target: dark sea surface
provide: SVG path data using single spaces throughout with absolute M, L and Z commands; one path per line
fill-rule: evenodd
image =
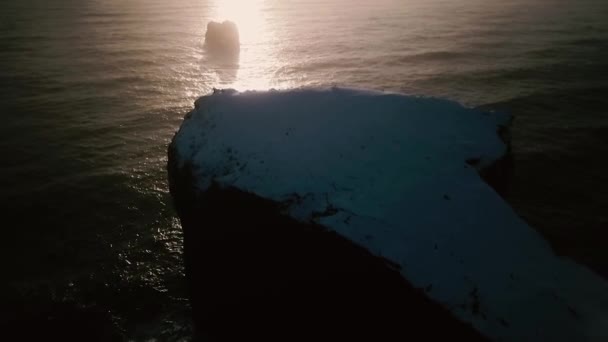
M 182 245 L 180 224 L 172 208 L 165 171 L 167 145 L 196 98 L 217 88 L 258 89 L 341 85 L 450 98 L 472 106 L 509 111 L 516 116 L 512 129 L 515 172 L 509 201 L 520 214 L 551 241 L 559 253 L 568 255 L 608 276 L 608 0 L 481 1 L 477 0 L 278 1 L 130 0 L 3 0 L 0 4 L 0 200 L 2 231 L 0 301 L 0 320 L 26 332 L 39 322 L 85 330 L 98 339 L 110 339 L 97 331 L 133 340 L 188 340 L 191 332 L 181 257 Z M 231 18 L 240 28 L 242 45 L 240 56 L 230 59 L 210 57 L 202 46 L 207 21 Z

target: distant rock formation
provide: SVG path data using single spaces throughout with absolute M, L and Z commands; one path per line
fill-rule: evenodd
M 207 30 L 205 36 L 205 47 L 212 52 L 231 54 L 237 54 L 240 50 L 240 41 L 238 28 L 234 22 L 226 21 L 220 23 L 212 21 L 207 24 Z

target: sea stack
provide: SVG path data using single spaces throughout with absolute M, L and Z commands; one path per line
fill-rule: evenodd
M 541 341 L 604 340 L 608 335 L 608 283 L 585 268 L 555 255 L 545 240 L 516 215 L 500 195 L 508 179 L 508 144 L 504 141 L 510 118 L 507 114 L 480 112 L 446 100 L 358 90 L 336 88 L 253 92 L 219 90 L 196 101 L 170 145 L 168 167 L 171 192 L 184 230 L 185 262 L 197 330 L 220 341 L 253 336 L 269 340 L 369 339 L 374 340 L 461 338 L 468 341 Z
M 220 23 L 212 21 L 207 24 L 207 30 L 205 36 L 205 47 L 212 52 L 221 53 L 238 53 L 240 50 L 240 42 L 239 33 L 236 23 L 229 21 L 225 21 Z

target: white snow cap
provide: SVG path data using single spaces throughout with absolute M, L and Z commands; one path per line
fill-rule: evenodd
M 484 167 L 506 154 L 506 147 L 497 134 L 498 127 L 509 121 L 508 115 L 471 110 L 452 101 L 349 89 L 334 88 L 256 92 L 217 91 L 197 101 L 195 110 L 188 114 L 174 140 L 179 163 L 191 165 L 199 188 L 202 192 L 213 182 L 243 190 L 271 200 L 291 203 L 286 213 L 299 220 L 316 222 L 400 266 L 400 273 L 415 286 L 426 289 L 429 296 L 449 309 L 459 318 L 470 323 L 485 335 L 498 341 L 608 341 L 608 283 L 584 267 L 555 255 L 545 240 L 516 215 L 507 203 L 465 161 L 472 158 L 479 159 Z

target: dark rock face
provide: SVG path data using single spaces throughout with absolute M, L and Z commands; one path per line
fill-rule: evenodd
M 504 198 L 507 197 L 513 173 L 514 161 L 512 153 L 511 144 L 510 123 L 507 125 L 500 126 L 497 133 L 507 147 L 507 151 L 503 156 L 484 168 L 478 168 L 479 159 L 470 159 L 466 161 L 471 166 L 476 167 L 482 179 Z
M 401 276 L 396 266 L 318 225 L 298 222 L 281 214 L 281 204 L 232 188 L 213 186 L 203 193 L 198 193 L 194 187 L 191 166 L 177 166 L 174 149 L 170 146 L 168 167 L 171 192 L 184 230 L 185 262 L 196 326 L 199 333 L 220 341 L 246 338 L 250 340 L 326 340 L 367 339 L 375 341 L 417 339 L 430 340 L 452 338 L 474 341 L 486 340 L 470 326 L 454 318 L 446 309 L 428 299 L 422 289 L 416 289 Z
M 240 43 L 239 32 L 236 24 L 230 21 L 225 21 L 221 23 L 210 21 L 207 26 L 207 30 L 205 36 L 205 47 L 211 52 L 230 55 L 231 54 L 237 54 L 240 50 Z

